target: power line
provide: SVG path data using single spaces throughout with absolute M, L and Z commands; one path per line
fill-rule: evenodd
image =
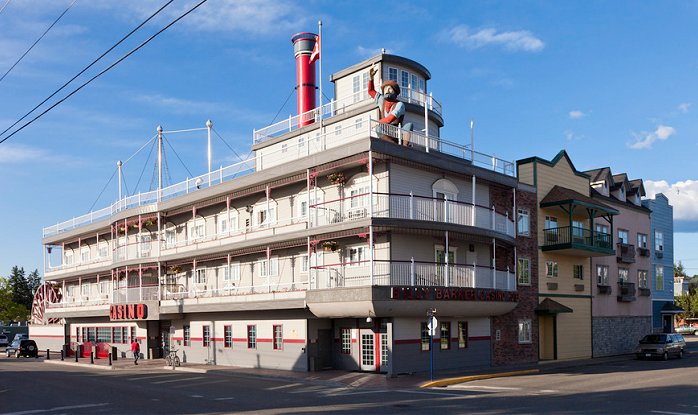
M 5 8 L 10 2 L 12 0 L 6 0 L 5 4 L 1 7 L 3 8 L 0 8 L 0 13 L 2 13 L 2 12 Z
M 113 63 L 105 69 L 81 85 L 72 92 L 51 106 L 4 138 L 0 140 L 0 145 L 57 106 L 65 101 L 83 88 L 102 75 L 107 72 L 147 44 L 160 34 L 198 8 L 209 0 L 202 0 L 194 6 L 157 32 L 133 49 Z
M 175 0 L 170 0 L 145 20 L 123 37 L 116 43 L 94 60 L 87 66 L 65 83 L 58 89 L 50 95 L 15 122 L 0 133 L 0 137 L 26 118 L 37 109 L 61 91 L 73 81 L 93 66 L 105 56 L 122 43 L 134 33 L 158 14 L 166 7 Z
M 22 55 L 5 73 L 1 78 L 0 76 L 0 82 L 2 82 L 5 78 L 21 61 L 43 38 L 60 19 L 73 7 L 77 0 L 73 0 L 72 2 L 44 32 Z M 8 4 L 6 3 L 3 9 Z

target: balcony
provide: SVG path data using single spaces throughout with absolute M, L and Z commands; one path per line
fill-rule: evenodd
M 648 248 L 646 248 L 638 247 L 637 250 L 639 256 L 644 257 L 648 257 L 650 256 L 650 252 Z
M 636 288 L 635 283 L 626 282 L 621 280 L 618 284 L 619 289 L 619 293 L 617 296 L 617 300 L 620 302 L 632 302 L 636 300 Z
M 494 209 L 463 202 L 410 195 L 379 193 L 365 193 L 350 197 L 310 205 L 310 226 L 315 227 L 350 222 L 371 217 L 397 219 L 438 222 L 466 226 L 495 231 L 515 238 L 515 230 L 514 223 L 509 217 L 507 212 L 503 214 L 495 211 Z
M 629 264 L 635 262 L 635 246 L 630 244 L 622 243 L 617 243 L 617 255 L 616 259 L 618 263 L 622 263 Z
M 610 234 L 593 231 L 589 229 L 569 226 L 563 227 L 543 229 L 543 243 L 541 247 L 542 251 L 563 251 L 567 254 L 577 256 L 606 256 L 615 254 L 612 244 L 612 237 Z

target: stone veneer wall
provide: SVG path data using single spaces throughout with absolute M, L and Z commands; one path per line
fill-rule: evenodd
M 640 339 L 645 335 L 652 332 L 652 320 L 651 316 L 615 316 L 611 317 L 594 317 L 592 320 L 592 349 L 593 357 L 599 357 L 634 353 Z
M 539 342 L 537 317 L 534 311 L 538 304 L 538 271 L 537 258 L 538 254 L 536 212 L 536 193 L 517 190 L 517 207 L 528 207 L 530 215 L 530 236 L 517 236 L 517 256 L 529 258 L 530 262 L 530 279 L 531 285 L 524 285 L 518 286 L 519 302 L 515 309 L 504 315 L 492 317 L 492 366 L 498 366 L 525 363 L 537 362 L 539 355 Z M 532 341 L 528 344 L 518 344 L 518 322 L 523 319 L 532 320 Z M 511 199 L 511 189 L 508 193 L 504 192 L 499 193 L 502 197 Z M 499 205 L 498 201 L 492 200 L 495 206 Z M 500 336 L 498 341 L 496 334 L 499 329 Z

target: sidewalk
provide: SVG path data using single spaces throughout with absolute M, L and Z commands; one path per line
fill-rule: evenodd
M 527 375 L 546 372 L 552 372 L 568 368 L 606 364 L 633 359 L 629 354 L 609 357 L 564 361 L 541 362 L 496 368 L 483 368 L 479 370 L 436 372 L 434 381 L 430 381 L 428 373 L 406 374 L 389 377 L 384 374 L 330 370 L 315 372 L 298 372 L 279 370 L 185 363 L 175 368 L 173 372 L 210 373 L 226 376 L 284 379 L 289 381 L 320 382 L 340 387 L 379 389 L 391 389 L 441 387 L 475 380 L 510 376 Z M 76 363 L 74 358 L 61 361 L 52 355 L 51 360 L 44 360 L 45 363 L 83 367 L 92 370 L 111 370 L 135 372 L 173 371 L 172 367 L 165 367 L 163 359 L 139 360 L 139 364 L 135 365 L 132 358 L 119 358 L 109 366 L 108 359 L 98 359 L 91 364 L 90 359 L 82 358 Z

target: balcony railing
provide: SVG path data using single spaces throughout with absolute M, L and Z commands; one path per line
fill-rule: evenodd
M 617 245 L 617 262 L 626 263 L 635 263 L 635 246 L 631 244 L 619 243 Z
M 609 234 L 590 230 L 585 228 L 566 226 L 564 227 L 550 228 L 544 229 L 544 237 L 543 246 L 548 247 L 561 246 L 568 247 L 591 248 L 610 250 L 612 249 L 612 236 Z
M 254 294 L 296 291 L 303 291 L 307 289 L 308 285 L 307 281 L 298 281 L 286 283 L 274 282 L 263 284 L 249 285 L 251 284 L 243 284 L 239 281 L 222 283 L 217 288 L 212 284 L 193 284 L 186 286 L 183 284 L 168 284 L 162 286 L 162 300 L 178 300 L 198 298 L 210 298 Z
M 144 285 L 139 287 L 125 287 L 114 289 L 113 302 L 114 304 L 131 303 L 142 301 L 158 301 L 158 285 Z
M 373 100 L 366 91 L 360 91 L 340 100 L 334 100 L 327 104 L 322 105 L 307 112 L 295 116 L 291 116 L 287 119 L 268 126 L 258 130 L 253 130 L 253 144 L 258 144 L 273 138 L 299 129 L 301 125 L 305 125 L 309 122 L 311 123 L 345 113 L 349 109 Z M 416 104 L 423 107 L 426 105 L 429 109 L 442 116 L 442 107 L 440 103 L 430 95 L 424 93 L 410 88 L 401 88 L 400 100 L 404 102 Z
M 508 291 L 516 291 L 516 282 L 514 272 L 508 271 L 496 270 L 490 267 L 460 264 L 448 265 L 437 263 L 410 261 L 373 261 L 373 268 L 370 261 L 366 261 L 350 262 L 311 267 L 312 276 L 310 289 L 323 289 L 344 287 L 379 286 L 436 286 L 498 289 Z
M 617 298 L 619 302 L 631 302 L 636 300 L 635 293 L 636 295 L 636 288 L 635 283 L 627 282 L 623 281 L 619 281 L 618 285 L 619 287 L 619 292 Z
M 514 222 L 509 218 L 508 213 L 502 214 L 495 211 L 494 207 L 488 208 L 467 203 L 434 198 L 397 194 L 375 193 L 371 196 L 370 192 L 345 198 L 310 205 L 310 226 L 314 227 L 353 221 L 370 217 L 383 218 L 403 219 L 440 222 L 475 227 L 497 231 L 515 238 Z

